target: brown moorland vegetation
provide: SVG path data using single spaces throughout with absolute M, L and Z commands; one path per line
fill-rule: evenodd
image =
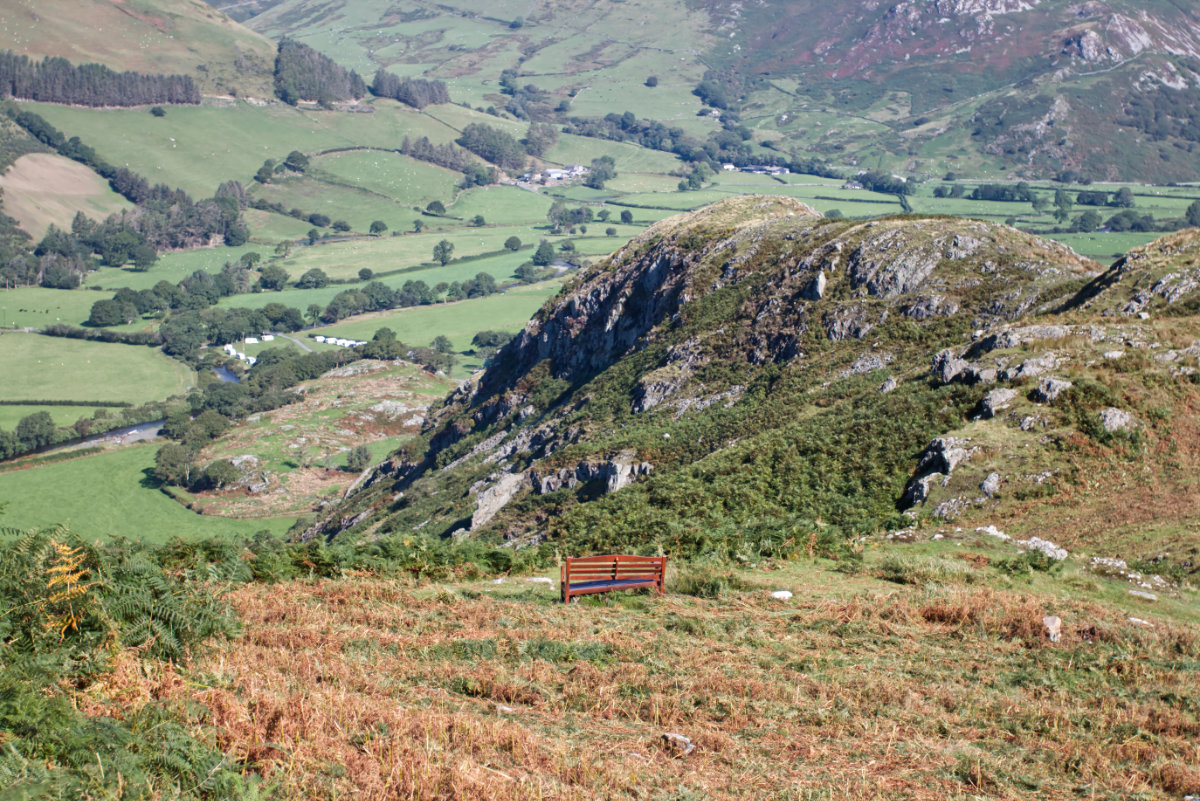
M 662 601 L 645 595 L 606 596 L 563 607 L 551 589 L 519 579 L 422 586 L 364 576 L 239 587 L 231 595 L 245 633 L 183 672 L 119 671 L 92 695 L 136 706 L 138 696 L 188 702 L 197 731 L 215 731 L 220 749 L 268 779 L 272 798 L 321 799 L 915 798 L 1175 798 L 1200 791 L 1200 682 L 1200 626 L 1139 611 L 1153 626 L 1131 620 L 1120 602 L 1099 602 L 1095 580 L 1037 577 L 1032 585 L 998 576 L 981 554 L 969 554 L 944 574 L 936 584 L 911 571 L 906 583 L 882 580 L 880 567 L 862 567 L 852 576 L 796 563 L 735 572 L 686 567 Z M 697 746 L 688 758 L 678 759 L 661 740 L 664 732 L 681 732 Z M 1047 641 L 1041 620 L 1048 613 L 1063 617 L 1062 641 Z M 796 587 L 795 599 L 775 601 L 767 589 Z

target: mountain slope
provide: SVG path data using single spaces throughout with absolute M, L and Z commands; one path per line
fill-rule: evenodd
M 1114 319 L 1105 311 L 1131 281 L 1122 262 L 1106 272 L 1062 246 L 1000 226 L 949 218 L 891 218 L 865 223 L 824 219 L 790 198 L 752 197 L 732 200 L 659 223 L 548 303 L 482 375 L 446 400 L 419 441 L 393 456 L 309 535 L 361 537 L 412 529 L 579 551 L 626 549 L 743 556 L 786 555 L 810 534 L 834 550 L 847 538 L 926 519 L 1008 524 L 1112 556 L 1109 546 L 1129 546 L 1140 556 L 1180 536 L 1200 516 L 1190 464 L 1200 465 L 1200 451 L 1174 434 L 1199 404 L 1195 277 L 1181 291 L 1153 293 L 1162 321 Z M 1106 544 L 1099 530 L 1077 531 L 1068 523 L 1082 482 L 1106 488 L 1081 506 L 1101 516 L 1117 507 L 1158 512 L 1123 515 L 1123 533 Z M 1181 233 L 1158 249 L 1190 259 L 1198 232 Z M 1143 465 L 1136 482 L 1126 476 L 1131 464 Z M 1151 501 L 1170 499 L 1170 514 Z
M 274 47 L 268 40 L 237 23 L 199 0 L 17 0 L 6 5 L 4 26 L 0 28 L 0 47 L 33 57 L 50 56 L 63 57 L 74 63 L 98 62 L 118 71 L 191 75 L 205 93 L 270 97 Z

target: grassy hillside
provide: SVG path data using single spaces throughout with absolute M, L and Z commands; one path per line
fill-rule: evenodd
M 56 55 L 77 63 L 96 62 L 119 71 L 191 75 L 205 93 L 270 97 L 274 47 L 267 39 L 245 28 L 202 1 L 192 0 L 16 0 L 6 9 L 5 24 L 0 30 L 0 47 L 36 57 Z
M 4 194 L 4 212 L 15 218 L 34 239 L 40 239 L 51 224 L 69 230 L 75 214 L 81 212 L 96 221 L 129 208 L 133 205 L 114 192 L 100 176 L 82 165 L 57 155 L 38 153 L 22 156 L 0 176 L 0 189 Z

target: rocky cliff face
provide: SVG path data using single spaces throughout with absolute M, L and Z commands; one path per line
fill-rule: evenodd
M 660 541 L 667 531 L 724 527 L 737 518 L 755 531 L 760 519 L 829 518 L 844 526 L 880 525 L 903 510 L 949 517 L 971 512 L 976 497 L 946 496 L 967 465 L 989 465 L 988 448 L 957 428 L 1011 425 L 1034 443 L 1057 408 L 1082 409 L 1079 343 L 1102 352 L 1153 341 L 1150 333 L 1096 318 L 1092 306 L 1117 315 L 1113 283 L 1167 302 L 1181 299 L 1186 278 L 1170 278 L 1181 292 L 1158 291 L 1167 277 L 1130 281 L 1128 263 L 1151 258 L 1134 255 L 1108 272 L 1059 245 L 1005 227 L 964 220 L 905 218 L 860 222 L 826 219 L 789 198 L 730 199 L 700 212 L 663 221 L 585 275 L 547 304 L 480 377 L 448 398 L 416 445 L 394 455 L 309 535 L 358 535 L 409 528 L 435 533 L 504 538 L 516 545 L 562 538 L 597 547 L 611 536 Z M 999 486 L 1021 487 L 1027 479 L 992 469 L 979 509 L 999 504 Z M 1095 420 L 1116 420 L 1119 403 L 1106 396 Z M 1190 351 L 1176 349 L 1175 378 L 1196 359 Z M 1194 237 L 1159 246 L 1159 252 L 1188 253 Z M 613 533 L 615 515 L 626 519 L 624 535 Z

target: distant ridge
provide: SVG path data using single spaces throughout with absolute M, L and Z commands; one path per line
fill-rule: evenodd
M 274 46 L 266 38 L 245 28 L 217 10 L 199 0 L 11 0 L 4 10 L 5 25 L 0 26 L 0 48 L 35 58 L 57 55 L 74 63 L 99 63 L 119 72 L 128 71 L 150 74 L 179 74 L 191 76 L 204 94 L 270 97 Z

